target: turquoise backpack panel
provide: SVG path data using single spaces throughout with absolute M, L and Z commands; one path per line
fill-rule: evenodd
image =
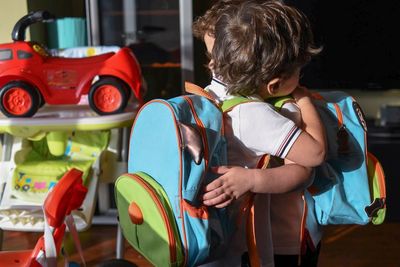
M 319 94 L 323 99 L 315 100 L 314 102 L 326 129 L 328 144 L 328 150 L 326 162 L 317 168 L 313 185 L 310 189 L 311 195 L 306 196 L 308 206 L 315 212 L 315 217 L 318 223 L 322 225 L 335 224 L 366 224 L 371 221 L 371 215 L 364 210 L 373 202 L 367 167 L 367 127 L 361 109 L 355 100 L 344 92 L 336 91 L 334 92 L 324 92 Z
M 223 127 L 221 110 L 206 98 L 194 95 L 177 97 L 167 100 L 154 100 L 144 105 L 138 113 L 131 132 L 128 168 L 129 173 L 143 172 L 153 178 L 165 191 L 171 205 L 179 232 L 185 256 L 185 266 L 195 266 L 213 258 L 213 253 L 219 253 L 219 249 L 229 242 L 229 237 L 234 228 L 234 220 L 230 220 L 228 210 L 203 207 L 199 194 L 205 184 L 214 178 L 208 170 L 211 166 L 226 165 L 226 144 L 221 132 Z M 118 209 L 119 213 L 124 212 Z

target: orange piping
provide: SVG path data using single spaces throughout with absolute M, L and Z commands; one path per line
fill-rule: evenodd
M 183 211 L 181 207 L 180 212 L 180 214 L 182 229 L 184 245 L 184 257 L 183 266 L 186 266 L 188 258 L 188 249 L 187 238 L 185 228 Z M 178 149 L 181 154 L 182 152 L 182 142 L 179 132 L 177 125 L 177 122 L 175 117 L 175 113 L 171 106 L 166 104 L 168 103 L 168 102 L 164 100 L 156 100 L 158 99 L 148 102 L 147 104 L 151 102 L 158 102 L 167 106 L 170 110 L 173 115 L 174 120 L 175 124 L 176 135 L 178 140 Z M 179 160 L 180 158 L 179 167 L 179 197 L 181 201 L 182 199 L 182 187 L 183 189 L 182 182 L 182 155 L 180 155 Z
M 343 125 L 343 116 L 342 112 L 339 107 L 338 104 L 334 103 L 331 104 L 333 104 L 337 114 L 338 122 L 339 130 Z

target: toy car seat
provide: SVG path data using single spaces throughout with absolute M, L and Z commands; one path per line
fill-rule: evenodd
M 82 172 L 74 168 L 65 173 L 64 175 L 48 194 L 44 202 L 43 207 L 45 222 L 45 229 L 44 234 L 38 241 L 32 250 L 14 251 L 6 251 L 0 252 L 0 266 L 7 266 L 11 267 L 18 266 L 34 267 L 39 266 L 56 266 L 57 255 L 59 254 L 65 231 L 66 225 L 65 221 L 72 211 L 80 207 L 86 195 L 87 190 L 82 183 Z
M 23 139 L 20 144 L 12 145 L 13 153 L 10 157 L 10 164 L 4 165 L 5 189 L 0 205 L 0 227 L 4 230 L 21 231 L 43 231 L 43 215 L 40 208 L 44 202 L 47 193 L 57 182 L 64 173 L 73 168 L 83 171 L 82 177 L 83 183 L 88 189 L 87 195 L 80 209 L 73 213 L 78 231 L 83 231 L 90 227 L 94 211 L 98 180 L 99 180 L 100 168 L 104 168 L 103 152 L 107 149 L 110 138 L 109 131 L 53 131 L 44 133 L 42 137 L 33 140 Z

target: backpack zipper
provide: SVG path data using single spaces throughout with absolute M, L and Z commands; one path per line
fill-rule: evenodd
M 147 182 L 143 180 L 140 176 L 131 174 L 126 174 L 140 184 L 149 194 L 153 200 L 156 205 L 158 210 L 162 217 L 166 227 L 168 235 L 168 240 L 170 251 L 170 259 L 171 263 L 176 263 L 176 239 L 175 239 L 173 231 L 168 219 L 168 216 L 166 212 L 163 208 L 163 206 L 160 200 L 159 199 L 158 195 L 155 191 Z
M 208 157 L 209 157 L 208 145 L 208 141 L 206 135 L 206 133 L 204 125 L 198 116 L 194 107 L 193 101 L 187 96 L 184 96 L 184 98 L 188 103 L 191 110 L 194 118 L 199 129 L 200 133 L 204 146 L 204 153 L 205 167 L 204 174 L 206 170 L 207 170 L 209 161 Z

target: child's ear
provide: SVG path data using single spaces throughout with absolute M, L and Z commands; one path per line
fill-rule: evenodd
M 267 86 L 267 90 L 270 95 L 273 96 L 278 92 L 279 88 L 280 88 L 281 78 L 276 78 L 272 79 L 272 80 L 268 82 Z

